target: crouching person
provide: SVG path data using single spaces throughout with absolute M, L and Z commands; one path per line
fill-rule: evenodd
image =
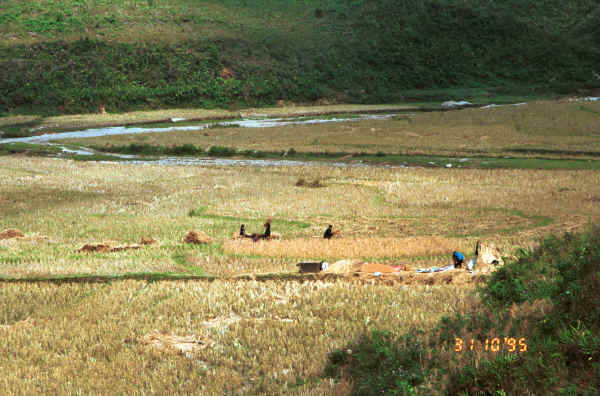
M 453 257 L 454 267 L 457 268 L 461 268 L 464 261 L 464 255 L 461 253 L 457 251 L 454 251 L 452 257 Z

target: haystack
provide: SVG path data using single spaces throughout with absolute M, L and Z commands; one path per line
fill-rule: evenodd
M 7 229 L 0 232 L 0 240 L 9 239 L 20 237 L 24 237 L 24 233 L 17 229 Z
M 112 251 L 112 247 L 108 244 L 104 243 L 91 243 L 89 244 L 85 244 L 77 251 L 82 252 L 108 252 Z
M 480 246 L 479 259 L 482 263 L 490 265 L 491 264 L 498 265 L 502 265 L 504 264 L 501 253 L 494 245 L 488 244 L 481 244 Z
M 140 243 L 142 245 L 153 245 L 159 242 L 155 239 L 151 237 L 142 237 Z
M 207 234 L 202 231 L 196 230 L 192 230 L 188 232 L 189 233 L 185 236 L 184 241 L 186 243 L 203 244 L 207 244 L 211 242 L 212 240 Z
M 359 260 L 354 260 L 347 259 L 343 260 L 340 260 L 334 263 L 329 265 L 327 269 L 322 272 L 329 273 L 335 273 L 340 274 L 353 272 L 360 267 L 363 262 Z
M 94 252 L 103 252 L 101 253 L 110 252 L 117 252 L 127 250 L 136 249 L 140 249 L 143 245 L 135 244 L 123 245 L 111 246 L 111 243 L 107 242 L 101 243 L 94 243 L 84 244 L 77 252 L 87 252 L 85 253 Z

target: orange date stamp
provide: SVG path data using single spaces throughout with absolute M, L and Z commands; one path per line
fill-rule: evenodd
M 526 352 L 528 347 L 526 338 L 498 337 L 488 338 L 478 340 L 473 338 L 469 339 L 455 338 L 454 352 L 473 351 L 485 351 L 496 352 L 505 351 L 511 353 L 522 353 Z

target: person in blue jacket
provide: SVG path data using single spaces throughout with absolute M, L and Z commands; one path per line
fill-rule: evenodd
M 461 253 L 457 251 L 454 251 L 453 254 L 454 267 L 456 268 L 460 268 L 461 267 L 463 262 L 464 262 L 464 255 Z

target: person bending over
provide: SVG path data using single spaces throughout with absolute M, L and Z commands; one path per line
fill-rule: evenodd
M 454 251 L 452 257 L 453 257 L 454 265 L 455 268 L 461 268 L 462 265 L 464 261 L 464 255 L 461 253 L 457 251 Z

